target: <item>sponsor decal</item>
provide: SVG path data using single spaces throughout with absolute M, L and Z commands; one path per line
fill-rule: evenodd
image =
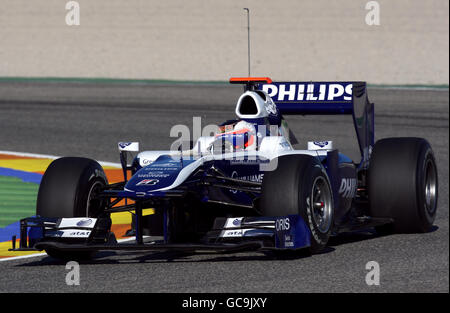
M 285 247 L 292 247 L 290 248 L 294 247 L 294 243 L 292 241 L 291 236 L 285 236 Z
M 139 143 L 137 142 L 119 142 L 118 145 L 119 150 L 122 151 L 139 151 Z
M 149 172 L 151 173 L 143 174 L 138 174 L 138 178 L 166 178 L 170 176 L 170 174 L 166 174 L 161 172 Z
M 314 235 L 306 223 L 306 221 L 299 215 L 291 215 L 287 216 L 279 216 L 274 220 L 275 224 L 275 246 L 278 248 L 298 248 L 305 247 L 310 245 L 311 241 L 310 242 L 311 235 Z
M 163 168 L 170 167 L 178 167 L 180 162 L 179 160 L 175 160 L 171 159 L 173 160 L 166 160 L 167 163 L 162 163 L 152 164 L 154 165 L 150 167 L 165 167 Z
M 227 230 L 229 231 L 225 231 L 222 237 L 242 237 L 243 233 L 243 230 Z
M 247 181 L 256 182 L 262 183 L 264 174 L 257 174 L 255 175 L 246 176 L 238 177 L 238 179 L 239 179 Z
M 133 143 L 131 142 L 119 142 L 118 144 L 121 149 L 123 149 L 131 145 Z
M 58 228 L 64 228 L 75 227 L 73 228 L 80 227 L 86 227 L 93 228 L 94 224 L 95 224 L 96 220 L 95 218 L 83 217 L 81 218 L 62 218 L 57 225 Z
M 285 217 L 287 218 L 277 219 L 275 224 L 277 232 L 278 231 L 285 231 L 290 229 L 290 221 L 288 217 Z
M 235 159 L 230 160 L 230 164 L 232 165 L 241 164 L 249 165 L 250 164 L 254 164 L 258 165 L 270 163 L 270 159 L 260 159 L 257 157 L 255 157 L 257 158 L 252 160 L 251 157 L 248 158 L 244 156 L 245 157 L 238 157 Z
M 158 171 L 176 171 L 180 169 L 179 167 L 174 167 L 172 163 L 171 166 L 165 167 L 158 167 L 158 166 L 154 164 L 147 167 L 150 169 L 148 170 L 153 172 Z
M 370 144 L 369 146 L 364 148 L 363 151 L 363 159 L 365 160 L 369 160 L 373 150 L 373 148 Z
M 107 180 L 106 176 L 104 172 L 104 171 L 97 169 L 95 169 L 93 174 L 89 177 L 89 181 L 94 178 L 96 177 L 100 177 L 104 179 L 106 182 Z
M 140 161 L 142 165 L 148 165 L 152 163 L 154 161 L 150 159 L 141 159 L 141 161 Z
M 321 244 L 325 244 L 325 243 L 318 234 L 316 228 L 313 226 L 315 225 L 313 221 L 312 213 L 311 198 L 309 197 L 308 196 L 306 200 L 307 204 L 307 215 L 309 227 L 310 230 L 312 235 L 317 242 Z
M 262 181 L 264 176 L 263 172 L 262 174 L 258 174 L 246 176 L 238 176 L 238 173 L 235 171 L 234 170 L 230 178 L 234 178 L 240 180 L 248 181 L 253 182 L 257 182 L 262 183 Z
M 91 232 L 89 231 L 76 231 L 69 233 L 68 236 L 71 237 L 87 237 L 89 236 Z
M 82 227 L 86 227 L 90 225 L 91 223 L 92 225 L 92 219 L 83 219 L 76 223 L 77 226 Z
M 313 141 L 314 145 L 318 146 L 322 148 L 328 145 L 330 143 L 327 141 L 314 141 L 314 143 Z
M 55 231 L 47 231 L 46 233 L 46 237 L 61 238 L 88 238 L 91 233 L 91 231 L 77 230 L 57 230 Z
M 357 183 L 357 179 L 355 178 L 343 178 L 341 181 L 341 186 L 340 184 L 339 192 L 343 198 L 352 198 L 355 196 Z
M 161 167 L 149 166 L 149 170 L 153 171 L 151 172 L 160 171 L 175 171 L 179 170 L 179 167 Z
M 277 108 L 275 104 L 272 99 L 268 97 L 266 102 L 265 103 L 265 107 L 266 111 L 270 114 L 275 115 L 277 114 Z
M 241 217 L 237 217 L 233 218 L 227 218 L 227 219 L 224 225 L 224 229 L 230 228 L 234 228 L 239 227 L 241 226 L 241 222 L 243 218 Z
M 232 178 L 245 181 L 256 182 L 262 183 L 262 181 L 264 176 L 263 172 L 262 174 L 258 174 L 246 176 L 238 176 L 238 173 L 235 171 L 233 171 L 231 175 L 231 179 Z M 237 190 L 231 189 L 230 190 L 233 194 L 237 193 Z
M 152 186 L 157 184 L 160 181 L 157 179 L 144 179 L 142 180 L 135 185 L 137 186 L 144 185 L 148 186 Z
M 45 235 L 47 237 L 62 237 L 64 233 L 63 231 L 47 231 Z
M 269 94 L 269 96 L 276 101 L 352 101 L 352 83 L 274 83 L 272 84 L 264 84 L 261 89 Z

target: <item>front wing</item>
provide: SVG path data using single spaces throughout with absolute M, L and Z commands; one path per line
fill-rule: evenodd
M 15 238 L 13 238 L 13 246 L 11 251 L 46 250 L 50 249 L 65 252 L 88 251 L 140 250 L 155 251 L 167 250 L 197 252 L 216 252 L 220 253 L 257 250 L 295 250 L 310 246 L 310 231 L 305 222 L 300 215 L 289 215 L 277 217 L 246 217 L 216 218 L 213 227 L 200 242 L 190 243 L 170 243 L 166 240 L 154 240 L 151 236 L 141 243 L 137 239 L 136 242 L 117 243 L 115 239 L 111 240 L 111 234 L 108 227 L 109 223 L 107 218 L 59 218 L 61 219 L 36 217 L 21 220 L 20 246 L 15 248 Z

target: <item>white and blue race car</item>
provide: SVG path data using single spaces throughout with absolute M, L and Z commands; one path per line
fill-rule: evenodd
M 21 220 L 20 246 L 12 250 L 45 250 L 49 255 L 59 258 L 71 258 L 91 256 L 93 252 L 104 250 L 164 250 L 233 252 L 246 250 L 277 251 L 305 250 L 315 254 L 325 248 L 330 237 L 339 233 L 375 227 L 380 233 L 430 231 L 436 214 L 438 182 L 436 163 L 429 143 L 423 138 L 387 138 L 374 142 L 374 104 L 369 102 L 365 82 L 273 82 L 268 78 L 248 78 L 232 78 L 230 82 L 245 85 L 244 93 L 239 97 L 235 111 L 237 118 L 220 125 L 214 135 L 199 138 L 189 150 L 138 152 L 138 143 L 118 143 L 124 176 L 124 182 L 109 184 L 101 166 L 94 160 L 76 157 L 63 157 L 52 162 L 43 176 L 38 195 L 36 216 Z M 341 114 L 352 115 L 362 159 L 354 161 L 334 148 L 332 141 L 309 142 L 307 150 L 294 150 L 295 137 L 289 129 L 283 117 L 290 114 L 306 115 Z M 136 242 L 117 243 L 111 229 L 110 213 L 124 211 L 133 212 L 132 232 Z M 154 208 L 154 214 L 143 216 L 142 211 L 147 208 Z M 137 154 L 128 165 L 128 155 Z

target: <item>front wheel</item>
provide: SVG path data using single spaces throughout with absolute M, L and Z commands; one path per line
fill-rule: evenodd
M 108 184 L 107 179 L 103 170 L 99 163 L 91 159 L 75 157 L 64 157 L 55 160 L 49 166 L 43 176 L 38 193 L 36 214 L 42 217 L 62 218 L 81 217 L 97 217 L 103 213 L 107 205 L 107 200 L 103 199 L 97 199 L 95 196 Z M 58 251 L 50 250 L 46 250 L 47 254 L 55 258 L 62 259 L 85 259 L 93 255 L 87 253 L 65 253 Z
M 307 225 L 311 233 L 311 245 L 309 249 L 311 253 L 318 253 L 326 246 L 333 226 L 334 210 L 332 190 L 328 177 L 325 170 L 318 160 L 308 155 L 289 155 L 278 158 L 276 170 L 265 172 L 262 188 L 262 194 L 260 202 L 261 211 L 264 216 L 282 216 L 299 214 Z

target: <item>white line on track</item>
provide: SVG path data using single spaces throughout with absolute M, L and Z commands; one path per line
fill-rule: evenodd
M 30 258 L 47 255 L 47 253 L 43 252 L 45 253 L 38 253 L 27 255 L 20 256 L 14 257 L 8 257 L 0 259 L 0 262 L 10 261 L 23 259 Z M 118 244 L 119 243 L 136 240 L 134 239 L 136 238 L 132 237 L 130 238 L 126 238 L 117 240 Z M 144 236 L 142 237 L 146 238 L 149 236 Z
M 37 254 L 24 255 L 20 256 L 12 257 L 1 258 L 0 261 L 1 262 L 17 260 L 21 259 L 25 259 L 35 257 L 48 255 L 45 253 L 35 253 Z
M 56 159 L 61 157 L 59 156 L 49 155 L 20 152 L 8 151 L 4 151 L 0 150 L 0 154 L 10 155 L 35 158 Z M 122 164 L 118 163 L 102 161 L 97 161 L 103 166 L 107 166 L 116 167 L 120 168 Z

